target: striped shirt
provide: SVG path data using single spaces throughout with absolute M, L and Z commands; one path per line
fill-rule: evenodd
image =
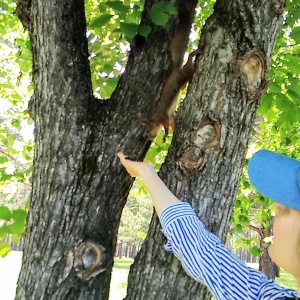
M 289 298 L 296 299 L 297 292 L 281 287 L 272 280 L 268 280 L 264 274 L 249 267 L 244 263 L 238 259 L 228 250 L 224 246 L 217 237 L 205 229 L 203 225 L 189 204 L 185 202 L 180 203 L 171 205 L 164 209 L 160 217 L 160 221 L 162 225 L 163 231 L 168 240 L 166 250 L 173 253 L 180 260 L 183 267 L 187 274 L 197 281 L 205 284 L 211 291 L 217 300 L 244 300 L 248 299 L 257 300 L 263 299 L 274 300 L 284 300 Z

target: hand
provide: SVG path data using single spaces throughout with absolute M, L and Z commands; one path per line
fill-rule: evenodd
M 121 162 L 128 172 L 132 177 L 139 177 L 143 179 L 144 185 L 148 191 L 151 197 L 156 211 L 159 217 L 161 213 L 167 206 L 181 202 L 171 193 L 171 192 L 159 177 L 156 172 L 152 164 L 145 162 L 139 162 L 128 159 L 127 160 L 125 155 L 120 151 L 117 155 Z
M 116 154 L 119 158 L 121 162 L 126 169 L 129 174 L 133 177 L 143 177 L 147 174 L 151 174 L 155 173 L 156 174 L 155 170 L 152 164 L 151 163 L 134 161 L 127 158 L 127 156 L 123 154 L 125 153 L 120 152 Z

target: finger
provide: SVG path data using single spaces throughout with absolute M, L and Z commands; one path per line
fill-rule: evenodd
M 125 160 L 135 161 L 135 159 L 124 154 L 125 153 L 120 152 L 116 154 L 120 159 L 123 163 Z
M 117 155 L 122 162 L 123 159 L 123 162 L 126 158 L 126 157 L 123 152 L 118 152 Z
M 136 160 L 132 158 L 133 157 L 125 156 L 126 161 L 127 160 L 134 161 Z

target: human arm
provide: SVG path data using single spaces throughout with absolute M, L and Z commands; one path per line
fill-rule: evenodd
M 242 262 L 237 259 L 231 252 L 226 249 L 217 237 L 205 229 L 202 223 L 188 203 L 179 201 L 169 190 L 157 175 L 154 168 L 150 163 L 138 162 L 127 159 L 123 153 L 118 153 L 118 156 L 130 175 L 134 177 L 140 177 L 144 182 L 146 188 L 149 192 L 163 228 L 163 232 L 168 240 L 166 250 L 172 252 L 180 260 L 183 267 L 187 274 L 197 281 L 204 283 L 210 288 L 216 299 L 220 300 L 229 299 L 235 300 L 246 299 L 257 300 L 261 299 L 276 300 L 282 300 L 296 295 L 294 291 L 284 289 L 272 281 L 268 281 L 262 273 L 249 268 Z
M 133 161 L 129 159 L 120 151 L 117 155 L 129 174 L 133 177 L 138 177 L 142 179 L 146 188 L 150 195 L 153 202 L 154 207 L 158 216 L 160 217 L 161 213 L 164 209 L 170 205 L 175 204 L 180 202 L 178 198 L 174 196 L 157 174 L 152 164 L 144 162 Z

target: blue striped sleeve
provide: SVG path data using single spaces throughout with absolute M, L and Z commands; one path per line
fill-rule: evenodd
M 239 260 L 228 250 L 223 245 L 217 237 L 205 229 L 202 223 L 198 218 L 189 204 L 185 202 L 171 205 L 162 211 L 160 217 L 160 221 L 162 225 L 163 231 L 168 240 L 166 247 L 166 251 L 172 251 L 176 257 L 180 260 L 183 267 L 187 274 L 196 280 L 207 285 L 217 300 L 239 300 L 243 299 L 260 300 L 264 299 L 273 300 L 283 300 L 287 297 L 296 297 L 296 292 L 279 286 L 273 281 L 266 278 L 263 274 L 248 267 L 243 262 Z

